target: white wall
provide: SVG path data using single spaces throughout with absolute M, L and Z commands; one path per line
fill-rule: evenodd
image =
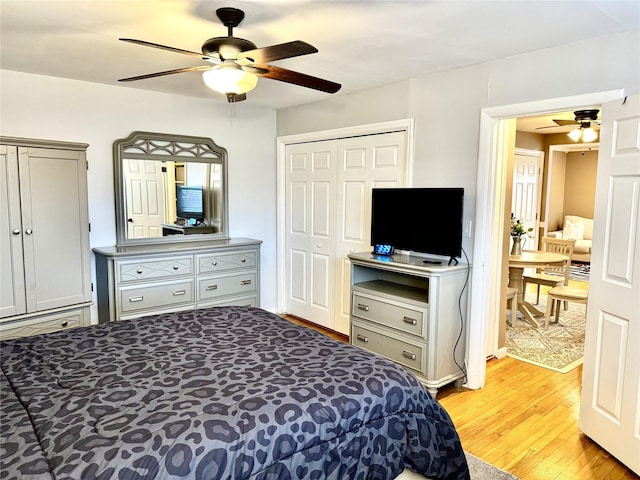
M 207 100 L 120 87 L 0 70 L 0 135 L 88 143 L 87 157 L 89 162 L 88 180 L 89 212 L 92 230 L 90 240 L 91 248 L 116 244 L 112 149 L 113 140 L 125 137 L 137 130 L 209 137 L 228 150 L 230 235 L 234 237 L 247 237 L 263 240 L 261 264 L 261 300 L 263 309 L 276 309 L 276 230 L 276 207 L 275 110 L 253 107 L 249 102 L 231 106 L 222 98 Z M 92 321 L 97 321 L 95 304 L 92 310 Z M 95 283 L 95 272 L 92 264 L 92 278 Z
M 465 188 L 465 220 L 474 220 L 480 115 L 482 108 L 499 106 L 622 88 L 629 94 L 640 93 L 640 34 L 636 31 L 543 50 L 464 68 L 425 76 L 375 90 L 332 98 L 321 102 L 277 111 L 277 134 L 281 136 L 403 118 L 415 117 L 415 134 L 413 183 L 417 186 L 461 186 Z M 471 255 L 472 238 L 464 238 L 463 247 Z

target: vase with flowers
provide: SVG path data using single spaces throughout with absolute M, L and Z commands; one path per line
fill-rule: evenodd
M 510 234 L 513 240 L 513 245 L 511 251 L 511 255 L 521 255 L 523 246 L 526 241 L 526 237 L 530 236 L 533 229 L 532 227 L 526 229 L 524 225 L 520 219 L 511 218 L 511 223 Z

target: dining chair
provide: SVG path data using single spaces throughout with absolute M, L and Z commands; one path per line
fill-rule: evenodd
M 507 306 L 510 306 L 511 312 L 511 327 L 515 327 L 517 318 L 518 304 L 517 296 L 518 290 L 515 288 L 507 287 Z
M 564 301 L 565 305 L 570 301 L 587 305 L 588 294 L 588 290 L 572 288 L 562 285 L 551 288 L 547 294 L 547 305 L 545 313 L 545 321 L 544 326 L 545 330 L 548 329 L 551 313 L 554 310 L 555 323 L 558 323 L 560 311 L 560 302 Z
M 547 286 L 554 287 L 562 285 L 568 286 L 569 282 L 569 274 L 572 255 L 576 240 L 564 239 L 559 239 L 548 237 L 541 238 L 542 251 L 551 252 L 567 255 L 568 259 L 562 266 L 546 266 L 536 269 L 535 273 L 523 276 L 523 298 L 526 293 L 528 283 L 532 283 L 537 285 L 536 304 L 539 304 L 540 298 L 540 286 Z M 565 301 L 565 303 L 565 310 L 569 307 Z

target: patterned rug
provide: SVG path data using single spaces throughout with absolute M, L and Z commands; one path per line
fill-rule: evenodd
M 511 318 L 510 312 L 507 313 L 506 344 L 507 356 L 562 373 L 567 373 L 583 363 L 585 324 L 585 305 L 570 302 L 568 312 L 561 308 L 560 319 L 559 323 L 551 323 L 555 319 L 551 318 L 548 330 L 543 329 L 544 317 L 537 317 L 538 322 L 543 325 L 536 329 L 523 319 L 519 313 L 515 328 L 511 327 Z M 546 308 L 546 295 L 540 295 L 540 304 L 536 307 L 543 312 Z

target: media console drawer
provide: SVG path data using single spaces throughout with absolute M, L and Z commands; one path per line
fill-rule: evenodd
M 426 311 L 415 308 L 409 308 L 398 303 L 378 300 L 359 292 L 354 292 L 352 302 L 352 315 L 415 335 L 420 337 L 425 335 L 424 323 L 429 314 Z
M 393 338 L 382 333 L 367 329 L 357 325 L 352 325 L 352 344 L 381 355 L 418 372 L 422 372 L 424 365 L 424 346 L 420 346 L 415 344 L 406 342 Z

